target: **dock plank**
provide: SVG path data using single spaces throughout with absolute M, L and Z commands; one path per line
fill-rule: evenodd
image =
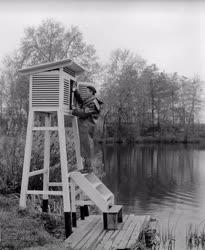
M 70 245 L 73 248 L 77 247 L 76 246 L 85 236 L 92 228 L 100 219 L 100 217 L 98 216 L 94 216 L 92 219 L 91 217 L 89 221 L 85 221 L 85 222 L 81 227 L 77 228 L 77 230 L 71 234 L 71 236 L 66 240 L 66 244 Z
M 128 241 L 127 242 L 125 249 L 126 248 L 128 249 L 131 248 L 137 241 L 142 228 L 143 224 L 146 219 L 146 216 L 138 216 L 137 218 L 137 222 L 133 231 Z
M 132 221 L 132 220 L 134 217 L 134 215 L 132 214 L 130 215 L 129 215 L 122 229 L 123 230 L 120 230 L 117 236 L 113 242 L 112 247 L 115 249 L 117 249 L 117 247 L 119 243 L 121 240 L 121 239 L 129 226 Z
M 119 227 L 119 230 L 115 230 L 115 231 L 105 245 L 104 248 L 108 250 L 111 249 L 112 246 L 115 239 L 119 233 L 120 229 L 121 231 L 125 223 L 126 220 L 127 222 L 128 216 L 129 215 L 125 215 L 123 219 L 124 222 L 121 224 L 121 227 Z
M 104 231 L 101 233 L 96 241 L 97 242 L 93 242 L 90 247 L 91 250 L 94 249 L 92 250 L 96 250 L 98 245 L 102 242 L 103 239 L 107 232 L 106 230 L 102 230 Z
M 110 238 L 115 231 L 113 230 L 109 230 L 109 232 L 108 230 L 99 244 L 97 245 L 95 250 L 104 250 L 105 248 L 104 247 L 106 243 Z
M 137 216 L 133 214 L 129 215 L 123 215 L 123 222 L 118 224 L 118 230 L 103 230 L 103 220 L 102 215 L 92 215 L 88 217 L 83 221 L 79 221 L 78 228 L 75 228 L 73 233 L 65 242 L 67 249 L 72 250 L 82 250 L 86 249 L 91 250 L 105 250 L 130 249 L 133 245 L 133 244 L 137 242 L 139 235 L 141 229 L 144 222 L 149 218 L 144 216 Z
M 97 233 L 96 232 L 102 231 L 103 227 L 102 223 L 100 223 L 101 221 L 99 222 L 98 220 L 98 224 L 97 222 L 93 227 L 79 243 L 79 244 L 76 245 L 76 249 L 87 249 L 87 247 L 91 247 L 90 246 L 94 239 L 93 240 L 93 236 Z M 89 246 L 88 243 L 88 242 L 90 242 Z
M 96 241 L 95 243 L 90 246 L 90 249 L 94 250 L 98 249 L 103 250 L 101 249 L 106 249 L 106 250 L 110 248 L 111 245 L 112 247 L 112 241 L 116 236 L 122 228 L 124 225 L 124 224 L 128 217 L 128 215 L 124 215 L 123 222 L 118 225 L 119 229 L 119 230 L 103 230 L 102 234 L 99 237 Z
M 125 249 L 126 246 L 135 228 L 138 221 L 138 219 L 135 215 L 133 219 L 132 217 L 132 221 L 129 226 L 125 231 L 120 240 L 117 246 L 117 249 Z
M 88 240 L 84 246 L 85 249 L 94 249 L 92 248 L 91 248 L 96 241 L 97 239 L 98 241 L 99 236 L 103 233 L 104 229 L 103 228 L 103 223 L 99 223 L 101 224 L 98 224 L 98 228 L 96 228 L 95 233 L 94 231 L 93 236 L 92 234 L 89 240 L 88 238 Z

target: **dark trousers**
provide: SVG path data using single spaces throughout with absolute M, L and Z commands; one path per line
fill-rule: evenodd
M 95 125 L 93 123 L 86 119 L 87 120 L 82 119 L 78 119 L 79 133 L 80 139 L 80 143 L 81 157 L 83 157 L 84 161 L 84 170 L 93 171 L 93 167 L 94 151 L 94 141 L 93 141 Z

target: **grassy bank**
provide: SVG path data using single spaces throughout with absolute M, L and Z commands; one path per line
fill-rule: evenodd
M 28 199 L 27 204 L 27 208 L 25 211 L 19 210 L 19 194 L 11 194 L 9 195 L 0 195 L 0 249 L 13 249 L 17 250 L 21 249 L 38 250 L 42 249 L 55 250 L 66 249 L 64 241 L 65 240 L 64 221 L 64 215 L 42 213 L 38 205 L 32 201 Z M 98 214 L 99 210 L 94 206 L 90 206 L 90 214 Z M 77 218 L 81 217 L 77 208 Z
M 16 195 L 4 196 L 0 195 L 0 249 L 21 249 L 26 248 L 41 249 L 40 246 L 43 249 L 65 249 L 63 243 L 64 239 L 63 234 L 63 224 L 60 218 L 58 219 L 38 212 L 32 208 L 30 204 L 28 208 L 25 212 L 19 211 L 18 207 L 19 203 L 19 199 Z

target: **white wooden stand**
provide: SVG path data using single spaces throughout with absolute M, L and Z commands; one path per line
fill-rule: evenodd
M 30 76 L 29 102 L 29 113 L 26 140 L 21 189 L 20 202 L 20 208 L 25 210 L 26 206 L 27 195 L 31 194 L 38 195 L 43 195 L 43 202 L 42 206 L 43 212 L 48 212 L 48 199 L 50 195 L 58 195 L 63 196 L 65 223 L 65 229 L 66 239 L 72 232 L 72 226 L 77 227 L 76 218 L 76 205 L 80 206 L 82 211 L 81 217 L 88 216 L 88 205 L 93 204 L 97 205 L 105 215 L 112 212 L 111 209 L 116 213 L 116 207 L 114 207 L 114 194 L 93 174 L 83 175 L 78 171 L 74 171 L 69 173 L 67 163 L 66 141 L 65 134 L 65 115 L 71 119 L 74 136 L 74 141 L 77 164 L 77 170 L 83 170 L 83 164 L 80 151 L 80 142 L 77 118 L 70 113 L 73 107 L 73 96 L 72 87 L 75 81 L 76 75 L 81 74 L 84 70 L 69 59 L 66 59 L 61 61 L 39 65 L 20 70 L 22 74 Z M 57 131 L 59 136 L 60 154 L 61 178 L 61 182 L 49 182 L 50 155 L 50 131 Z M 33 131 L 44 131 L 44 165 L 42 169 L 31 171 L 30 167 L 33 141 Z M 29 177 L 38 175 L 43 173 L 43 190 L 28 190 Z M 41 127 L 34 127 L 35 116 L 37 112 L 45 113 L 45 126 Z M 83 200 L 85 199 L 76 200 L 76 188 L 77 186 L 82 194 L 87 196 L 91 200 Z M 57 112 L 57 126 L 51 126 L 51 113 Z M 49 190 L 49 187 L 62 187 L 62 191 L 57 191 Z M 86 89 L 86 85 L 81 87 L 82 91 Z
M 27 132 L 26 141 L 22 180 L 20 202 L 20 208 L 25 210 L 26 206 L 27 194 L 39 194 L 43 195 L 43 201 L 42 208 L 43 212 L 48 212 L 48 195 L 63 195 L 63 200 L 65 217 L 66 227 L 66 238 L 71 234 L 72 230 L 70 225 L 72 220 L 71 209 L 70 195 L 68 174 L 67 157 L 66 147 L 65 128 L 65 120 L 64 122 L 65 115 L 69 115 L 69 117 L 72 121 L 72 125 L 74 136 L 75 149 L 78 169 L 79 170 L 83 168 L 82 159 L 80 153 L 80 146 L 77 118 L 60 110 L 52 110 L 57 112 L 58 127 L 51 127 L 51 108 L 49 113 L 48 110 L 41 110 L 41 112 L 45 112 L 45 127 L 34 127 L 34 120 L 35 114 L 39 110 L 32 109 L 29 113 Z M 62 182 L 60 183 L 53 183 L 49 182 L 50 151 L 50 131 L 57 131 L 59 135 L 60 155 L 61 174 Z M 32 147 L 33 131 L 45 131 L 44 142 L 44 168 L 39 170 L 33 171 L 30 170 L 30 166 L 31 158 Z M 29 177 L 33 176 L 43 174 L 43 190 L 28 190 Z M 62 186 L 62 191 L 49 191 L 50 186 Z M 72 210 L 75 214 L 75 204 Z

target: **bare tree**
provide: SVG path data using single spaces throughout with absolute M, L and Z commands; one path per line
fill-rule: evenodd
M 90 81 L 95 80 L 100 70 L 100 65 L 94 47 L 88 44 L 83 40 L 83 36 L 78 27 L 72 26 L 68 28 L 62 25 L 62 24 L 51 19 L 47 19 L 41 23 L 38 27 L 29 27 L 25 29 L 25 34 L 21 41 L 21 45 L 13 55 L 7 56 L 4 59 L 4 67 L 2 71 L 2 78 L 0 82 L 0 91 L 4 86 L 6 89 L 7 95 L 5 99 L 5 104 L 7 111 L 10 130 L 14 130 L 14 127 L 18 127 L 18 131 L 25 127 L 28 111 L 28 79 L 19 75 L 18 73 L 18 69 L 30 65 L 41 63 L 49 62 L 66 58 L 69 58 L 74 60 L 87 70 L 85 74 L 81 76 L 81 80 L 85 80 Z

